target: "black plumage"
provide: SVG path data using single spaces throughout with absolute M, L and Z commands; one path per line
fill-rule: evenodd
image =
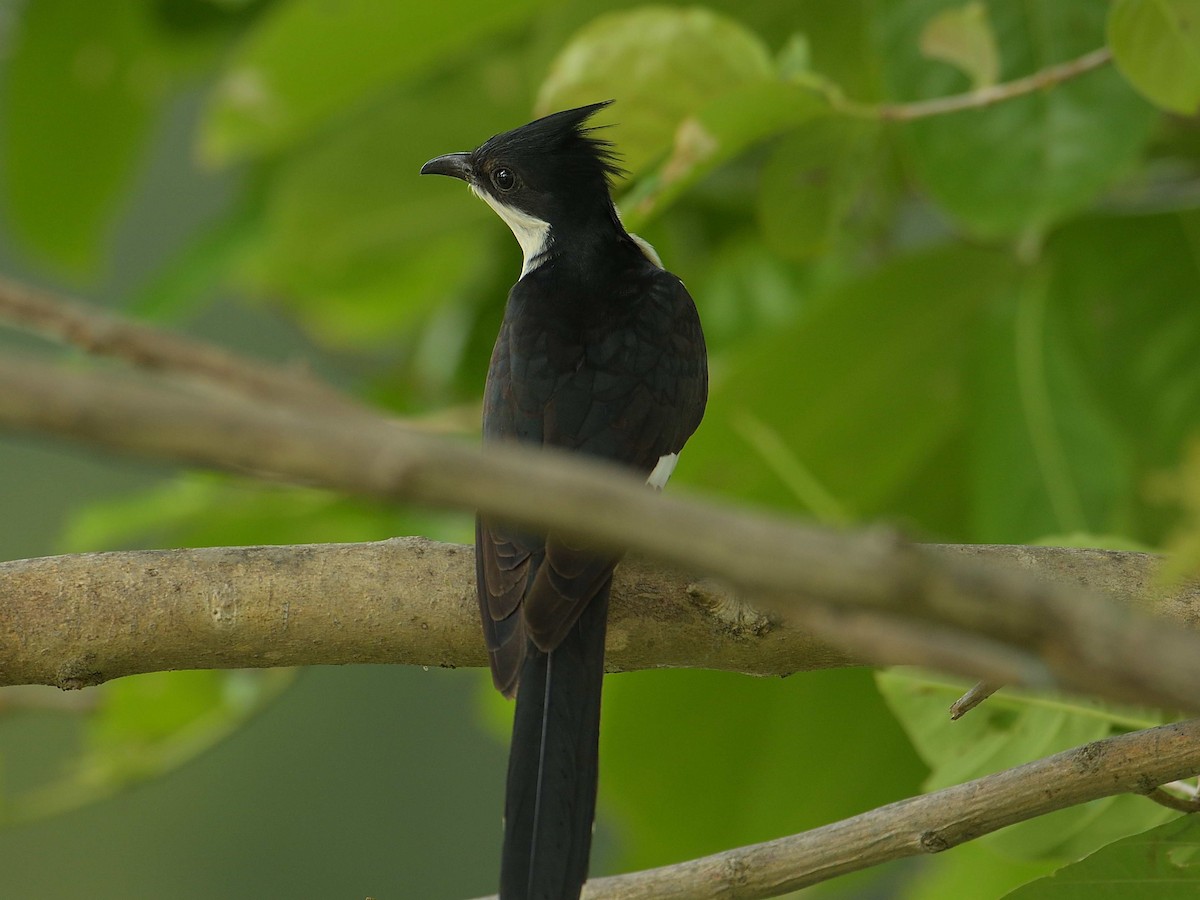
M 610 198 L 609 182 L 618 172 L 612 147 L 584 124 L 605 103 L 557 113 L 488 140 L 475 151 L 439 157 L 427 163 L 422 172 L 460 177 L 509 224 L 526 254 L 521 277 L 510 291 L 485 388 L 483 430 L 485 442 L 512 441 L 551 446 L 610 460 L 648 477 L 663 458 L 679 452 L 702 418 L 707 394 L 706 354 L 695 305 L 679 278 L 664 270 L 648 246 L 625 231 Z M 566 900 L 577 897 L 586 875 L 594 808 L 604 634 L 615 557 L 595 553 L 552 534 L 540 535 L 479 517 L 476 530 L 477 586 L 484 635 L 496 688 L 517 700 L 509 768 L 501 894 L 504 900 Z

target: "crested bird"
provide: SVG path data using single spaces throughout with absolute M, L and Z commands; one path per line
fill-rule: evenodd
M 665 485 L 684 445 L 700 423 L 707 399 L 707 355 L 696 306 L 681 280 L 666 270 L 650 244 L 625 230 L 611 197 L 611 181 L 621 173 L 614 148 L 587 121 L 610 101 L 557 112 L 491 138 L 472 151 L 441 155 L 424 164 L 420 172 L 459 178 L 509 226 L 522 250 L 521 275 L 509 291 L 483 394 L 483 442 L 514 442 L 553 447 L 606 460 L 631 470 L 657 490 Z M 508 768 L 500 884 L 501 900 L 575 900 L 586 880 L 595 808 L 605 633 L 612 577 L 620 555 L 596 552 L 552 533 L 541 534 L 481 515 L 476 518 L 476 584 L 482 627 L 495 687 L 516 701 Z

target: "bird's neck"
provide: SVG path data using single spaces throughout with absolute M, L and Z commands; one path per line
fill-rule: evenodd
M 523 274 L 537 268 L 540 264 L 553 261 L 558 268 L 567 268 L 586 276 L 601 269 L 609 269 L 627 250 L 630 240 L 612 204 L 608 202 L 584 215 L 551 224 L 539 252 L 532 257 L 527 253 Z

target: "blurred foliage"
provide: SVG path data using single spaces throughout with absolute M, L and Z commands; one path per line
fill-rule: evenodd
M 1006 895 L 1014 900 L 1115 900 L 1129 897 L 1132 885 L 1137 884 L 1138 897 L 1171 900 L 1194 896 L 1200 886 L 1200 867 L 1197 853 L 1200 848 L 1200 822 L 1192 815 L 1159 826 L 1146 832 L 1125 838 L 1101 849 L 1081 861 L 1063 868 L 1052 876 L 1037 880 Z
M 87 702 L 66 711 L 86 712 L 63 739 L 52 776 L 33 784 L 6 785 L 0 796 L 0 823 L 7 825 L 55 815 L 101 799 L 140 782 L 166 774 L 239 728 L 292 681 L 293 671 L 286 669 L 229 672 L 207 671 L 165 672 L 121 679 L 82 694 Z
M 959 721 L 951 721 L 945 712 L 971 685 L 918 670 L 895 669 L 877 674 L 877 682 L 886 701 L 906 729 L 914 747 L 931 770 L 922 787 L 928 792 L 955 785 L 1120 733 L 1162 725 L 1164 718 L 1160 712 L 1114 708 L 1079 699 L 1049 695 L 1035 696 L 1015 691 L 1002 691 Z M 978 840 L 1008 857 L 1033 861 L 1079 858 L 1118 838 L 1145 830 L 1175 816 L 1171 811 L 1129 794 L 1101 799 L 1016 824 Z
M 416 174 L 422 162 L 559 107 L 615 97 L 604 117 L 630 173 L 618 197 L 626 221 L 644 233 L 697 298 L 711 343 L 711 407 L 675 478 L 680 485 L 830 522 L 897 519 L 921 536 L 955 542 L 1033 542 L 1057 535 L 1105 535 L 1105 544 L 1180 548 L 1180 575 L 1200 569 L 1198 422 L 1200 409 L 1200 143 L 1200 22 L 1187 0 L 1060 0 L 1042 4 L 949 0 L 759 0 L 641 6 L 627 0 L 403 5 L 315 0 L 39 0 L 21 5 L 4 48 L 2 195 L 11 226 L 51 274 L 86 286 L 110 265 L 111 237 L 155 131 L 184 97 L 203 96 L 192 127 L 197 164 L 236 173 L 238 198 L 129 299 L 129 310 L 186 328 L 221 291 L 279 310 L 352 374 L 355 390 L 397 413 L 438 414 L 474 407 L 518 250 L 501 224 L 463 190 Z M 606 698 L 601 808 L 630 867 L 663 863 L 820 824 L 918 791 L 963 780 L 1160 718 L 1060 699 L 1001 694 L 961 722 L 948 724 L 943 711 L 960 687 L 923 674 L 835 671 L 767 683 L 705 672 L 655 672 L 612 679 Z M 994 898 L 1089 853 L 1093 855 L 1015 896 L 1072 897 L 1071 879 L 1168 881 L 1190 867 L 1167 850 L 1173 822 L 1134 838 L 1168 816 L 1140 798 L 1121 797 L 1058 813 L 905 869 L 892 868 L 820 890 L 860 892 L 871 879 L 882 896 Z M 194 476 L 81 514 L 66 541 L 68 549 L 369 539 L 407 532 L 465 540 L 462 519 L 215 476 Z M 92 795 L 79 779 L 114 789 L 168 767 L 237 724 L 250 708 L 243 674 L 187 673 L 106 686 L 78 749 L 41 790 L 81 801 Z M 1108 45 L 1116 64 L 988 107 L 895 122 L 896 106 L 1010 82 Z

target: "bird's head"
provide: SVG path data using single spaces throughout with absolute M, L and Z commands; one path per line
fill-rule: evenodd
M 595 128 L 585 125 L 588 119 L 612 100 L 555 113 L 491 138 L 473 151 L 447 154 L 430 160 L 421 168 L 421 174 L 441 174 L 461 179 L 509 225 L 526 255 L 523 274 L 533 268 L 552 241 L 584 233 L 590 229 L 620 228 L 609 193 L 610 179 L 620 173 L 611 144 L 595 136 Z

